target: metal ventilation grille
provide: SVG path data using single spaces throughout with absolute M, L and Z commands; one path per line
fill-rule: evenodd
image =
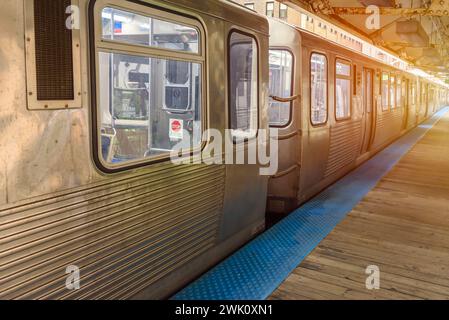
M 66 18 L 67 20 L 66 8 L 71 5 L 71 0 L 34 0 L 35 47 L 36 69 L 37 95 L 37 100 L 74 100 L 73 52 L 72 51 L 72 31 L 66 28 Z

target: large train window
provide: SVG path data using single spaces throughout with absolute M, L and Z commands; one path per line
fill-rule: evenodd
M 234 31 L 230 33 L 229 42 L 229 87 L 230 127 L 234 138 L 248 139 L 256 136 L 258 128 L 258 48 L 256 40 L 253 36 L 242 33 L 238 31 Z
M 281 97 L 288 97 L 292 95 L 293 73 L 293 56 L 288 50 L 274 49 L 269 51 L 270 80 L 269 85 L 271 95 Z M 291 102 L 279 102 L 271 100 L 269 104 L 269 124 L 272 126 L 276 126 L 280 127 L 285 126 L 289 123 L 291 112 Z
M 101 9 L 101 29 L 96 32 L 101 41 L 96 41 L 97 81 L 98 95 L 97 100 L 98 156 L 102 169 L 111 170 L 136 166 L 151 161 L 167 159 L 176 144 L 182 141 L 188 143 L 191 148 L 199 148 L 201 143 L 202 117 L 202 86 L 204 58 L 202 45 L 201 24 L 197 21 L 183 16 L 133 4 L 133 10 L 140 8 L 145 13 L 139 13 L 108 7 Z
M 337 59 L 335 66 L 336 72 L 335 81 L 335 104 L 336 120 L 340 120 L 349 119 L 351 116 L 351 78 L 352 80 L 351 71 L 351 64 L 348 62 L 343 60 Z
M 389 74 L 386 72 L 382 72 L 381 85 L 382 106 L 382 108 L 383 111 L 388 111 L 389 109 Z
M 310 91 L 311 99 L 311 123 L 314 125 L 320 125 L 326 123 L 328 114 L 327 81 L 328 74 L 327 71 L 327 58 L 324 54 L 316 53 L 312 53 L 310 60 L 310 83 L 311 93 Z

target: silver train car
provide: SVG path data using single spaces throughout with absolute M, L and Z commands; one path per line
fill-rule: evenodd
M 228 1 L 166 0 L 3 0 L 0 5 L 0 102 L 0 263 L 0 299 L 165 299 L 262 231 L 267 217 L 280 216 L 293 209 L 425 119 L 447 103 L 447 90 L 374 61 L 291 26 L 267 19 Z M 253 147 L 255 131 L 271 127 L 279 128 L 279 172 L 270 178 L 259 174 L 262 164 L 205 164 L 177 165 L 170 161 L 169 154 L 185 133 L 189 134 L 191 144 L 184 157 L 195 157 L 195 151 L 207 148 L 211 141 L 198 138 L 205 129 L 213 128 L 225 135 L 227 130 L 248 140 L 242 145 L 234 144 L 231 153 Z M 79 289 L 68 286 L 67 280 L 74 268 L 80 271 Z
M 251 93 L 252 116 L 240 121 L 234 128 L 267 127 L 268 83 L 268 20 L 223 1 L 179 0 L 175 1 L 69 0 L 8 0 L 0 2 L 1 68 L 0 159 L 0 299 L 123 299 L 164 298 L 249 240 L 264 227 L 268 177 L 259 175 L 259 165 L 173 165 L 167 154 L 183 128 L 188 132 L 209 128 L 224 131 L 232 121 L 226 107 Z M 67 290 L 67 266 L 80 268 L 80 290 Z M 252 79 L 239 70 L 249 57 Z M 244 88 L 231 102 L 228 93 L 238 88 Z M 233 79 L 229 85 L 224 80 L 231 72 Z M 205 147 L 198 141 L 193 141 L 193 148 Z
M 271 20 L 270 25 L 270 34 L 283 36 L 270 38 L 270 84 L 271 94 L 292 97 L 291 101 L 284 102 L 270 101 L 269 108 L 269 125 L 279 127 L 279 171 L 269 182 L 268 205 L 267 211 L 271 213 L 271 220 L 276 221 L 286 213 L 292 210 L 340 178 L 448 104 L 449 100 L 447 88 L 357 53 L 345 46 L 343 37 L 340 45 L 304 29 L 296 28 L 279 21 Z M 288 88 L 283 93 L 281 88 Z

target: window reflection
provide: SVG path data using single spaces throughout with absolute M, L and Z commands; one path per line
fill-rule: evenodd
M 230 49 L 229 64 L 230 62 L 230 106 L 231 128 L 235 137 L 237 136 L 247 138 L 255 136 L 258 128 L 258 110 L 257 106 L 258 100 L 258 73 L 257 69 L 258 65 L 258 56 L 257 45 L 255 39 L 249 36 L 234 31 L 231 36 L 229 45 Z
M 102 145 L 102 152 L 104 161 L 114 163 L 140 159 L 151 156 L 157 156 L 171 151 L 174 146 L 183 139 L 183 129 L 191 135 L 191 143 L 194 147 L 200 145 L 201 115 L 200 82 L 201 70 L 201 65 L 193 62 L 169 63 L 178 61 L 148 57 L 143 57 L 126 54 L 99 52 L 99 58 L 100 66 L 99 70 L 101 79 L 105 79 L 100 84 L 100 113 Z M 186 83 L 183 77 L 173 76 L 172 81 L 183 83 L 180 85 L 172 84 L 166 78 L 167 68 L 170 64 L 173 73 L 179 72 L 184 75 L 186 67 L 189 71 L 190 77 Z
M 153 47 L 186 52 L 199 53 L 199 40 L 198 31 L 194 28 L 133 13 L 113 8 L 105 8 L 102 12 L 103 39 Z
M 394 109 L 396 104 L 396 83 L 395 76 L 391 76 L 390 79 L 390 105 L 392 109 Z
M 312 124 L 317 125 L 325 123 L 327 120 L 327 61 L 326 56 L 316 53 L 311 54 L 310 69 L 310 74 L 311 96 L 311 120 Z
M 385 72 L 382 73 L 381 84 L 382 106 L 382 110 L 385 111 L 389 110 L 389 74 Z
M 351 115 L 351 64 L 346 62 L 340 61 L 336 61 L 336 85 L 335 89 L 336 91 L 335 96 L 336 102 L 336 120 L 348 119 Z

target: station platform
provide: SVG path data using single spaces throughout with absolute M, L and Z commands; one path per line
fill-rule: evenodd
M 287 299 L 449 299 L 449 108 L 445 108 L 392 144 L 374 157 L 306 203 L 294 212 L 171 298 L 175 300 L 240 300 Z M 380 272 L 380 289 L 368 290 L 365 284 L 367 278 L 366 267 L 376 265 Z

